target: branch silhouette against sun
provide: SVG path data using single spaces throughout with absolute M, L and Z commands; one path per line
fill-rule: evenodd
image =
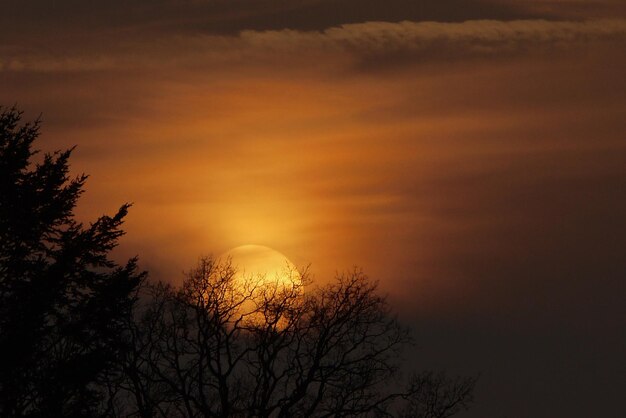
M 180 289 L 158 283 L 146 287 L 149 298 L 133 333 L 136 349 L 127 361 L 133 378 L 120 383 L 121 397 L 119 415 L 202 417 L 244 416 L 259 417 L 395 416 L 402 409 L 403 416 L 446 417 L 428 412 L 441 410 L 440 402 L 428 398 L 436 386 L 450 395 L 442 401 L 447 412 L 447 402 L 456 402 L 463 408 L 469 404 L 473 379 L 466 380 L 468 391 L 456 390 L 457 382 L 437 380 L 433 374 L 422 374 L 404 387 L 398 384 L 402 353 L 411 343 L 410 333 L 398 323 L 385 298 L 377 294 L 377 286 L 358 270 L 339 276 L 333 284 L 314 288 L 305 273 L 289 284 L 272 285 L 262 278 L 251 277 L 242 284 L 229 260 L 222 262 L 211 257 L 201 259 L 196 267 L 189 272 Z M 125 409 L 128 397 L 136 399 L 135 405 L 144 409 Z M 406 415 L 421 410 L 428 411 L 425 415 Z

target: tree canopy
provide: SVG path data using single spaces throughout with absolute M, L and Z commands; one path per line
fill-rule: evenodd
M 314 287 L 306 277 L 293 280 L 291 285 L 272 285 L 270 281 L 252 276 L 243 283 L 236 277 L 237 268 L 229 262 L 208 257 L 200 260 L 178 288 L 158 282 L 147 286 L 142 305 L 132 326 L 133 351 L 124 359 L 126 374 L 115 382 L 114 411 L 117 416 L 168 417 L 398 417 L 447 418 L 465 409 L 471 401 L 475 378 L 448 378 L 443 373 L 401 371 L 403 356 L 413 348 L 410 331 L 400 325 L 385 297 L 379 294 L 376 284 L 358 269 L 342 275 L 327 285 Z
M 76 221 L 73 212 L 84 187 L 86 176 L 69 177 L 69 160 L 72 150 L 60 151 L 39 156 L 33 145 L 39 134 L 39 122 L 20 124 L 22 113 L 13 108 L 0 111 L 0 353 L 0 411 L 3 416 L 88 416 L 96 413 L 103 395 L 100 383 L 114 361 L 126 348 L 120 330 L 133 309 L 135 290 L 145 275 L 137 270 L 136 260 L 132 259 L 120 266 L 108 257 L 123 232 L 120 228 L 129 206 L 124 204 L 114 216 L 103 216 L 87 226 Z
M 129 381 L 124 386 L 141 405 L 150 405 L 149 417 L 157 410 L 162 416 L 245 416 L 268 417 L 317 416 L 366 416 L 383 411 L 398 394 L 384 387 L 397 370 L 400 351 L 409 340 L 409 335 L 389 313 L 389 308 L 384 299 L 376 294 L 376 286 L 359 272 L 341 277 L 332 285 L 302 292 L 301 283 L 285 288 L 266 286 L 258 290 L 253 281 L 244 288 L 232 280 L 236 271 L 229 263 L 221 264 L 208 257 L 191 271 L 180 289 L 159 285 L 151 288 L 152 297 L 137 327 L 135 356 L 130 362 L 134 367 L 133 374 L 142 384 Z

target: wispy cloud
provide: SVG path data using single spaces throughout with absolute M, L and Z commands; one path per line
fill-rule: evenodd
M 623 39 L 626 34 L 626 19 L 596 20 L 583 22 L 532 20 L 505 21 L 483 20 L 468 21 L 463 23 L 411 22 L 407 21 L 398 23 L 380 22 L 369 22 L 358 24 L 349 24 L 331 28 L 318 32 L 305 32 L 288 30 L 274 31 L 243 31 L 240 36 L 243 42 L 257 47 L 280 48 L 287 50 L 306 48 L 327 48 L 360 52 L 383 53 L 396 50 L 411 51 L 428 50 L 435 46 L 457 51 L 465 47 L 476 53 L 492 51 L 516 49 L 524 45 L 551 44 L 564 44 L 615 37 Z
M 426 62 L 446 59 L 479 58 L 532 51 L 568 49 L 589 42 L 611 40 L 619 42 L 626 42 L 626 19 L 574 21 L 523 20 L 511 21 L 479 20 L 457 23 L 423 22 L 370 22 L 337 26 L 321 31 L 274 30 L 270 31 L 243 31 L 236 35 L 178 35 L 153 39 L 141 35 L 130 42 L 124 38 L 111 39 L 111 43 L 120 46 L 103 51 L 96 48 L 85 48 L 89 53 L 65 53 L 61 47 L 57 52 L 49 50 L 40 52 L 12 50 L 0 51 L 0 71 L 60 72 L 93 71 L 142 67 L 178 66 L 182 63 L 200 63 L 207 65 L 269 59 L 278 56 L 282 59 L 295 58 L 306 61 L 307 57 L 317 54 L 340 54 L 362 60 L 397 55 L 405 59 L 418 58 Z

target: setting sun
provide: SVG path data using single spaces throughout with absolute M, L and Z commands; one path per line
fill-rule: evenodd
M 257 302 L 261 299 L 278 295 L 289 294 L 293 297 L 302 294 L 303 290 L 302 276 L 294 264 L 283 254 L 266 246 L 256 245 L 242 245 L 228 251 L 219 258 L 219 262 L 229 262 L 235 271 L 233 279 L 236 290 L 243 295 L 250 294 L 250 300 Z M 246 302 L 244 310 L 254 310 L 254 306 Z
M 262 285 L 275 284 L 281 287 L 290 287 L 294 284 L 298 286 L 301 285 L 301 277 L 295 265 L 284 255 L 277 251 L 265 246 L 257 245 L 243 245 L 228 251 L 219 258 L 222 260 L 230 259 L 232 265 L 236 271 L 235 276 L 235 280 L 241 284 L 252 281 L 257 285 Z
M 228 251 L 219 258 L 218 262 L 230 264 L 234 270 L 233 283 L 233 290 L 243 300 L 238 310 L 240 314 L 246 317 L 246 321 L 255 324 L 262 324 L 267 322 L 266 313 L 259 311 L 259 306 L 275 300 L 280 301 L 288 300 L 295 303 L 299 300 L 303 293 L 303 284 L 302 277 L 293 263 L 283 254 L 266 246 L 256 245 L 242 245 Z M 280 329 L 288 323 L 283 316 L 285 312 L 275 312 L 279 315 L 276 324 Z

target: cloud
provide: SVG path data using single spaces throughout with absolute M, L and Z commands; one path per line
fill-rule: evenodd
M 486 0 L 424 0 L 417 2 L 413 0 L 308 0 L 287 1 L 275 0 L 135 0 L 131 2 L 122 0 L 112 0 L 104 2 L 86 2 L 78 0 L 65 0 L 61 2 L 52 2 L 48 0 L 3 0 L 3 13 L 0 17 L 0 36 L 5 40 L 42 39 L 42 34 L 54 37 L 66 35 L 77 30 L 81 33 L 101 33 L 112 28 L 125 30 L 140 26 L 158 33 L 180 33 L 235 34 L 244 29 L 261 30 L 290 28 L 300 30 L 319 30 L 345 23 L 372 21 L 390 21 L 397 22 L 401 20 L 424 21 L 462 21 L 472 19 L 518 19 L 546 17 L 529 13 L 518 5 Z
M 387 53 L 391 51 L 416 52 L 430 50 L 435 46 L 456 52 L 464 51 L 479 54 L 520 48 L 522 46 L 555 45 L 610 38 L 618 38 L 623 39 L 626 34 L 626 19 L 598 20 L 582 22 L 534 20 L 503 21 L 485 20 L 466 21 L 462 23 L 416 22 L 405 21 L 397 23 L 385 22 L 371 22 L 343 25 L 318 32 L 303 32 L 290 30 L 272 31 L 245 31 L 239 36 L 244 43 L 261 48 L 305 51 L 309 48 L 351 51 L 359 53 Z
M 21 71 L 50 72 L 76 72 L 95 71 L 114 70 L 117 66 L 114 59 L 106 57 L 64 57 L 60 58 L 31 56 L 29 57 L 17 57 L 0 59 L 0 71 L 8 71 L 17 72 Z
M 25 52 L 17 48 L 0 50 L 0 71 L 68 72 L 155 67 L 178 67 L 182 64 L 197 63 L 208 66 L 214 65 L 278 60 L 306 61 L 312 59 L 317 60 L 320 54 L 338 55 L 362 61 L 375 60 L 381 57 L 399 57 L 403 60 L 418 59 L 424 62 L 470 58 L 481 58 L 549 50 L 563 50 L 594 41 L 626 42 L 626 18 L 612 20 L 570 21 L 522 20 L 511 21 L 477 20 L 458 23 L 422 22 L 370 22 L 337 26 L 320 31 L 275 30 L 267 31 L 243 31 L 236 35 L 170 35 L 155 39 L 141 34 L 130 41 L 125 37 L 111 38 L 106 48 L 97 45 L 81 48 L 90 52 L 66 52 L 64 47 L 37 52 L 31 49 Z
M 490 3 L 497 3 L 502 7 L 508 6 L 520 13 L 525 12 L 534 15 L 557 17 L 561 19 L 586 19 L 604 17 L 624 17 L 626 14 L 626 4 L 620 0 L 535 0 L 531 1 L 507 0 L 495 0 Z

